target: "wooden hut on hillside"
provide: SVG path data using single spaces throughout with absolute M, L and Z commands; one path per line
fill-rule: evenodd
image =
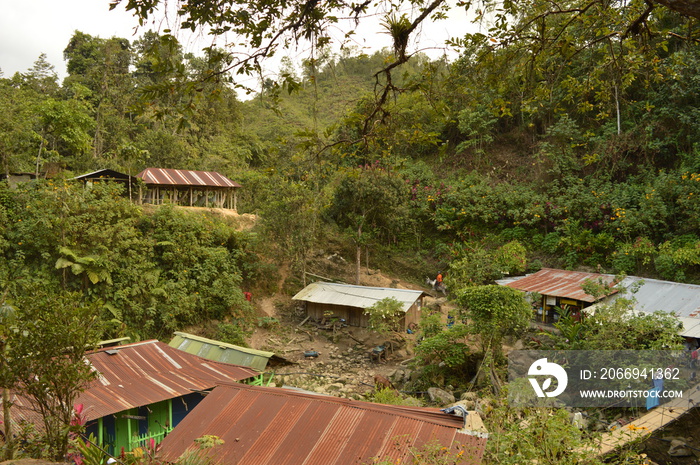
M 132 199 L 138 191 L 138 180 L 136 177 L 109 169 L 103 169 L 77 176 L 71 179 L 81 181 L 87 186 L 100 182 L 112 182 L 120 184 L 124 186 L 124 195 Z
M 137 175 L 145 184 L 140 193 L 141 202 L 158 205 L 166 203 L 177 205 L 219 208 L 237 210 L 237 189 L 241 188 L 241 185 L 216 172 L 208 171 L 198 171 L 156 168 L 147 168 Z
M 373 287 L 321 282 L 316 282 L 309 285 L 294 296 L 293 300 L 303 302 L 308 316 L 321 321 L 327 313 L 345 320 L 349 326 L 367 327 L 369 323 L 369 317 L 364 311 L 383 299 L 392 298 L 400 302 L 405 315 L 402 320 L 402 324 L 405 330 L 412 324 L 420 322 L 423 299 L 427 294 L 419 290 Z

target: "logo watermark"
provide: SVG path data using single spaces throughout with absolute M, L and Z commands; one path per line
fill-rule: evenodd
M 548 362 L 546 357 L 533 362 L 528 371 L 528 375 L 541 377 L 542 375 L 546 376 L 541 386 L 536 378 L 530 377 L 528 378 L 534 390 L 538 397 L 555 397 L 563 393 L 568 383 L 568 375 L 563 367 L 556 363 Z M 550 392 L 546 391 L 552 384 L 552 380 L 556 381 L 554 390 Z
M 511 385 L 509 396 L 513 406 L 553 405 L 575 407 L 645 407 L 649 409 L 674 399 L 683 397 L 684 391 L 694 383 L 696 366 L 688 351 L 540 351 L 520 350 L 509 353 L 509 381 Z

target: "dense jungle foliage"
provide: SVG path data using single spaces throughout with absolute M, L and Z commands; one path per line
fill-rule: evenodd
M 148 32 L 136 40 L 92 37 L 77 30 L 65 49 L 68 75 L 61 83 L 43 55 L 28 72 L 0 78 L 0 163 L 3 173 L 49 171 L 52 177 L 15 188 L 0 187 L 1 290 L 8 302 L 22 294 L 28 282 L 38 281 L 48 288 L 82 292 L 87 300 L 101 303 L 108 335 L 159 336 L 186 325 L 227 316 L 243 319 L 252 313 L 241 292 L 245 282 L 261 284 L 272 272 L 261 255 L 292 263 L 294 271 L 303 271 L 313 250 L 331 243 L 350 259 L 418 280 L 442 268 L 453 286 L 490 283 L 497 278 L 546 266 L 578 268 L 700 283 L 700 148 L 699 144 L 700 53 L 696 39 L 697 20 L 663 8 L 646 15 L 635 2 L 624 8 L 604 7 L 570 18 L 522 7 L 520 22 L 453 41 L 462 56 L 453 62 L 416 55 L 394 68 L 390 83 L 380 70 L 401 50 L 386 50 L 369 55 L 351 47 L 337 53 L 322 47 L 301 64 L 282 59 L 281 85 L 267 79 L 252 100 L 241 101 L 217 49 L 199 57 L 184 51 L 173 35 Z M 164 208 L 146 211 L 125 200 L 114 187 L 96 186 L 90 191 L 68 180 L 74 175 L 104 168 L 135 174 L 148 166 L 218 171 L 244 185 L 239 212 L 259 214 L 259 227 L 254 234 L 234 232 L 223 220 Z M 644 19 L 634 31 L 629 24 L 636 16 Z M 387 87 L 391 98 L 376 102 Z
M 207 25 L 220 34 L 232 29 L 269 53 L 279 31 L 314 40 L 310 58 L 298 63 L 283 58 L 278 81 L 265 78 L 251 100 L 241 101 L 234 71 L 255 72 L 256 54 L 233 65 L 230 51 L 212 48 L 200 56 L 185 52 L 173 34 L 147 32 L 135 40 L 95 37 L 76 31 L 64 50 L 68 76 L 61 81 L 43 55 L 26 72 L 0 78 L 0 172 L 35 172 L 39 179 L 15 186 L 0 182 L 0 384 L 3 389 L 32 389 L 49 404 L 55 392 L 37 381 L 37 374 L 51 369 L 56 347 L 64 347 L 71 381 L 52 386 L 72 397 L 93 374 L 81 361 L 83 347 L 100 337 L 167 338 L 174 330 L 215 323 L 219 338 L 236 339 L 253 324 L 254 312 L 243 291 L 265 292 L 278 286 L 276 267 L 289 264 L 293 290 L 320 250 L 418 282 L 441 269 L 462 317 L 472 322 L 447 329 L 436 315 L 426 317 L 415 359 L 431 384 L 461 383 L 474 358 L 466 337 L 478 336 L 482 361 L 495 380 L 502 357 L 499 341 L 526 328 L 532 310 L 510 288 L 480 285 L 545 266 L 582 269 L 700 283 L 700 54 L 697 19 L 646 1 L 480 2 L 483 7 L 498 5 L 488 28 L 453 39 L 458 60 L 434 59 L 408 50 L 408 37 L 428 15 L 447 14 L 447 2 L 416 3 L 415 17 L 387 15 L 383 24 L 395 48 L 370 54 L 348 46 L 335 53 L 321 25 L 333 24 L 332 9 L 347 8 L 358 16 L 370 3 L 270 2 L 177 2 L 185 28 Z M 255 230 L 237 231 L 235 220 L 171 207 L 136 206 L 117 186 L 99 182 L 87 187 L 70 178 L 105 167 L 133 175 L 147 167 L 215 170 L 243 185 L 239 211 L 259 215 Z M 508 407 L 507 385 L 491 410 L 488 459 L 493 463 L 580 463 L 585 439 L 564 410 L 527 412 Z M 544 342 L 552 347 L 612 349 L 648 342 L 650 348 L 677 347 L 675 323 L 668 315 L 621 319 L 625 309 L 611 307 L 580 323 L 565 316 L 558 324 L 559 333 Z M 67 429 L 35 455 L 65 456 Z M 160 0 L 128 0 L 128 7 L 146 19 Z M 63 402 L 61 425 L 73 414 L 71 402 Z

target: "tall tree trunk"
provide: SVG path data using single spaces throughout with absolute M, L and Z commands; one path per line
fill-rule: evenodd
M 616 111 L 617 117 L 617 134 L 620 135 L 621 133 L 621 120 L 620 105 L 618 91 L 618 86 L 616 85 L 614 86 L 615 94 Z
M 361 257 L 362 245 L 361 241 L 362 231 L 362 224 L 358 227 L 356 249 L 356 285 L 360 285 L 361 263 Z
M 38 179 L 39 173 L 39 166 L 43 149 L 45 145 L 45 140 L 43 136 L 42 135 L 42 140 L 40 146 L 39 151 L 37 155 L 35 170 L 35 175 Z
M 11 424 L 10 399 L 10 389 L 4 388 L 2 393 L 3 411 L 4 432 L 5 438 L 5 455 L 4 460 L 12 460 L 14 457 L 14 445 L 12 428 Z
M 4 460 L 12 460 L 14 457 L 14 445 L 12 428 L 10 407 L 11 407 L 10 391 L 6 386 L 2 390 L 3 416 L 5 443 L 5 449 Z M 7 348 L 7 340 L 0 340 L 0 349 L 3 353 L 2 360 L 6 360 Z M 4 296 L 0 301 L 0 302 L 4 302 Z

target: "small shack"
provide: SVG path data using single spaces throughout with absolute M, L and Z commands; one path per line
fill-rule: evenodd
M 120 184 L 124 187 L 124 195 L 129 197 L 131 200 L 138 192 L 138 178 L 110 169 L 103 169 L 96 171 L 77 176 L 71 179 L 82 181 L 87 187 L 97 182 L 112 182 Z
M 240 384 L 225 383 L 214 389 L 162 442 L 159 457 L 167 463 L 174 463 L 187 450 L 196 445 L 197 438 L 212 436 L 220 438 L 223 443 L 213 448 L 210 455 L 220 463 L 244 465 L 314 464 L 335 465 L 353 465 L 379 462 L 406 465 L 417 463 L 416 450 L 440 446 L 443 454 L 459 458 L 459 464 L 474 465 L 481 463 L 488 437 L 478 412 L 470 411 L 463 417 L 445 413 L 435 408 L 393 406 L 269 387 L 257 387 Z
M 418 290 L 373 287 L 322 282 L 314 282 L 295 295 L 293 299 L 304 303 L 307 315 L 320 321 L 329 314 L 345 320 L 348 325 L 352 326 L 367 327 L 369 323 L 369 316 L 364 313 L 366 309 L 386 298 L 393 298 L 400 302 L 404 313 L 403 326 L 405 330 L 413 323 L 417 324 L 420 320 L 424 297 L 428 295 L 424 291 Z
M 139 197 L 142 203 L 158 205 L 166 203 L 183 206 L 220 208 L 237 210 L 237 192 L 242 186 L 217 172 L 154 168 L 147 168 L 136 176 L 144 181 L 145 189 L 141 190 Z
M 2 173 L 4 174 L 0 174 L 0 181 L 7 180 L 10 189 L 16 189 L 19 184 L 25 183 L 37 178 L 37 175 L 34 173 L 12 173 L 6 174 Z
M 611 275 L 544 268 L 536 273 L 521 277 L 498 281 L 499 284 L 526 292 L 538 297 L 532 302 L 535 319 L 540 322 L 550 324 L 556 323 L 559 319 L 561 310 L 566 310 L 575 318 L 579 318 L 583 309 L 607 296 L 594 296 L 586 293 L 583 285 L 589 282 L 596 283 L 603 283 L 610 286 L 614 285 L 615 277 Z M 612 289 L 613 293 L 618 291 Z

